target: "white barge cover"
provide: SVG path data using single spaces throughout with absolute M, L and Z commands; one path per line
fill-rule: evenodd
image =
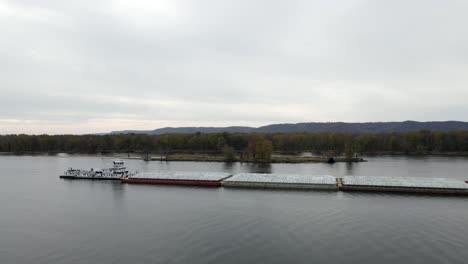
M 129 178 L 150 179 L 155 179 L 176 180 L 189 180 L 212 181 L 220 181 L 232 175 L 228 173 L 222 172 L 194 172 L 172 171 L 166 172 L 147 172 L 139 173 Z
M 324 175 L 313 176 L 309 175 L 276 174 L 245 173 L 240 173 L 242 174 L 237 174 L 227 179 L 222 182 L 223 186 L 243 187 L 288 188 L 320 188 L 321 185 L 323 188 L 336 189 L 336 179 L 334 176 Z
M 344 186 L 367 186 L 390 187 L 415 188 L 428 188 L 449 189 L 453 189 L 468 190 L 468 184 L 462 180 L 442 178 L 433 178 L 411 177 L 399 177 L 377 176 L 345 176 L 342 180 Z

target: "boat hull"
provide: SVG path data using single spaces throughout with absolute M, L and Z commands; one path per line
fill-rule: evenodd
M 95 180 L 112 181 L 118 181 L 121 179 L 118 177 L 93 177 L 75 176 L 66 175 L 62 175 L 58 177 L 62 179 L 79 180 Z
M 122 178 L 120 179 L 122 183 L 135 184 L 140 184 L 163 185 L 175 185 L 196 186 L 215 187 L 219 187 L 221 186 L 221 182 L 220 181 L 198 180 L 186 180 L 164 179 L 159 179 L 139 178 Z

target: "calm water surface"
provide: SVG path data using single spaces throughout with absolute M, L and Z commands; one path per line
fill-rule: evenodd
M 111 157 L 11 156 L 0 156 L 0 263 L 179 263 L 468 263 L 468 198 L 435 196 L 301 191 L 283 191 L 131 185 L 125 185 L 114 182 L 74 181 L 61 180 L 57 176 L 68 167 L 86 168 L 111 166 Z M 256 172 L 278 173 L 348 175 L 449 177 L 468 180 L 468 158 L 434 158 L 379 157 L 369 158 L 369 162 L 356 164 L 279 164 L 267 165 L 179 162 L 146 162 L 134 160 L 125 161 L 130 170 L 149 171 L 183 170 L 199 171 Z

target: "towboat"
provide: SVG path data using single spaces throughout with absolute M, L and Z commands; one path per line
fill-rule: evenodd
M 124 162 L 121 160 L 113 160 L 113 167 L 102 169 L 97 169 L 93 168 L 86 170 L 70 168 L 63 173 L 59 178 L 66 179 L 78 179 L 99 180 L 118 180 L 123 177 L 128 177 L 133 175 L 136 173 L 129 173 L 129 172 L 124 165 Z

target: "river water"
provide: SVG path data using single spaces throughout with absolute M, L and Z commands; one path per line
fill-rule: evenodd
M 401 194 L 255 190 L 165 186 L 128 185 L 115 182 L 81 181 L 60 180 L 57 175 L 69 167 L 83 168 L 111 166 L 112 157 L 63 156 L 0 156 L 0 264 L 41 263 L 296 263 L 468 263 L 468 198 Z M 448 177 L 468 180 L 468 159 L 435 157 L 425 158 L 391 157 L 368 157 L 368 162 L 355 164 L 276 164 L 268 165 L 183 162 L 170 162 L 127 160 L 126 165 L 130 170 L 149 171 L 206 171 L 249 172 L 346 175 Z

